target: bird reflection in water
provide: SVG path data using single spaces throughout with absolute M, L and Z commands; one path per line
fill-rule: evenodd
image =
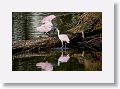
M 41 68 L 41 71 L 52 71 L 53 70 L 53 66 L 50 62 L 49 64 L 47 60 L 46 62 L 40 62 L 36 64 L 37 68 Z
M 62 49 L 62 54 L 61 55 L 58 59 L 58 66 L 60 66 L 60 63 L 64 63 L 68 62 L 68 61 L 70 58 L 69 54 L 65 55 L 63 55 L 63 51 Z

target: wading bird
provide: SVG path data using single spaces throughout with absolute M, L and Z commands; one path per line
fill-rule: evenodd
M 52 30 L 53 26 L 53 25 L 50 21 L 49 23 L 43 24 L 40 26 L 36 28 L 37 33 L 38 32 L 45 33 L 48 35 L 47 33 Z
M 52 22 L 53 19 L 57 17 L 54 15 L 50 15 L 46 17 L 41 20 L 41 23 L 45 24 L 51 22 Z
M 58 37 L 60 40 L 62 44 L 62 45 L 61 49 L 64 45 L 63 44 L 63 42 L 65 42 L 70 43 L 70 41 L 67 35 L 65 34 L 60 34 L 60 32 L 57 27 L 56 29 L 58 33 Z M 66 43 L 65 43 L 65 47 L 66 47 Z
M 36 29 L 37 32 L 46 33 L 49 37 L 48 32 L 52 30 L 53 28 L 52 20 L 57 16 L 54 15 L 50 15 L 42 19 L 42 22 L 41 20 L 42 25 L 36 28 Z
M 53 70 L 53 66 L 50 62 L 49 64 L 47 60 L 46 62 L 41 62 L 36 64 L 37 68 L 41 68 L 42 71 L 52 71 Z
M 59 67 L 60 63 L 64 63 L 68 62 L 68 61 L 70 58 L 69 54 L 67 55 L 63 55 L 63 51 L 61 55 L 58 59 L 58 65 Z

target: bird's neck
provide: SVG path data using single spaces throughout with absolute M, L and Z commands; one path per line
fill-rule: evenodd
M 58 59 L 58 64 L 56 65 L 60 66 L 60 61 Z
M 58 37 L 60 33 L 58 29 L 57 31 L 58 33 Z

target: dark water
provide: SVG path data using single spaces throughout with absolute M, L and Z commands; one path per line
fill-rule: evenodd
M 82 50 L 75 49 L 71 49 L 65 48 L 67 49 L 55 48 L 50 48 L 52 49 L 43 50 L 36 53 L 25 52 L 23 53 L 18 53 L 14 55 L 13 54 L 13 59 L 12 63 L 13 61 L 12 70 L 15 71 L 101 71 L 102 69 L 102 53 L 100 51 L 96 51 L 81 49 Z

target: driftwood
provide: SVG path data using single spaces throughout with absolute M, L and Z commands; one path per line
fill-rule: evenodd
M 58 42 L 58 39 L 55 37 L 38 37 L 40 38 L 36 38 L 29 40 L 24 40 L 13 43 L 13 47 L 12 45 L 13 50 L 16 49 L 21 48 L 28 49 L 26 48 L 36 47 L 34 46 L 38 47 L 40 46 L 41 47 L 45 47 L 49 46 L 49 48 L 52 44 L 55 45 L 53 44 Z
M 76 26 L 71 28 L 72 29 L 67 30 L 66 33 L 67 33 L 69 37 L 71 42 L 76 39 L 78 39 L 77 41 L 81 42 L 79 41 L 81 41 L 86 45 L 84 46 L 92 47 L 96 46 L 100 44 L 99 48 L 101 46 L 102 40 L 101 36 L 102 32 L 102 28 L 101 13 L 91 13 L 87 12 L 89 13 L 83 13 L 82 15 L 78 16 L 78 22 Z M 15 42 L 13 42 L 12 46 L 13 52 L 17 52 L 25 50 L 31 50 L 37 48 L 42 48 L 53 47 L 58 44 L 61 44 L 60 41 L 57 36 L 53 37 L 41 37 L 28 40 L 24 40 Z M 85 35 L 85 39 L 83 40 L 82 40 L 81 31 L 84 31 Z M 95 35 L 98 34 L 98 35 L 96 38 Z M 92 46 L 93 45 L 95 46 Z

